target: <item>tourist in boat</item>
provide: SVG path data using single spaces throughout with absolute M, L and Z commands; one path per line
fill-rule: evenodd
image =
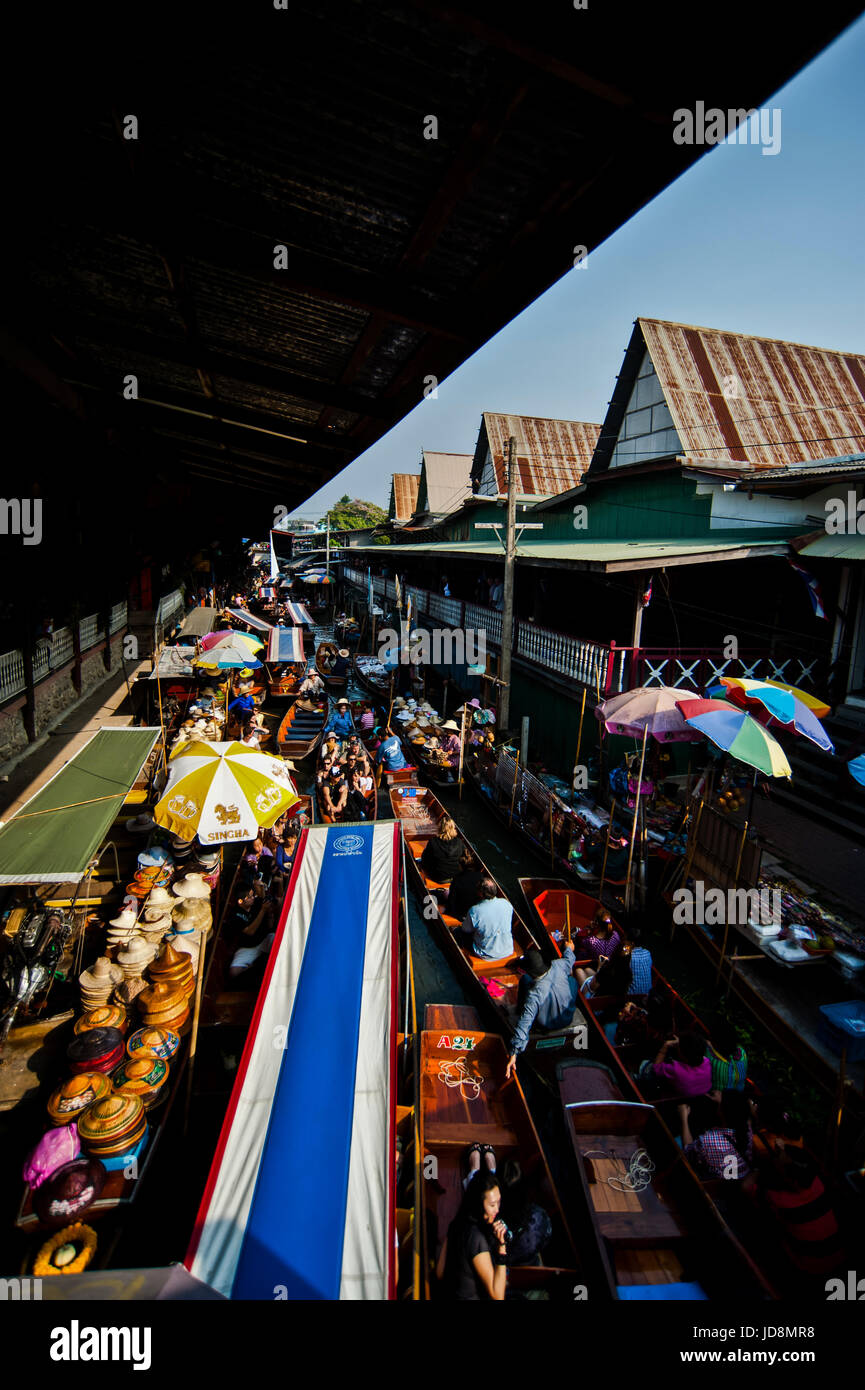
M 618 999 L 626 996 L 631 977 L 629 960 L 623 953 L 617 952 L 609 956 L 601 955 L 598 959 L 596 968 L 586 967 L 577 967 L 575 974 L 580 994 L 586 996 L 608 996 Z
M 456 823 L 449 817 L 445 816 L 440 823 L 438 835 L 428 841 L 420 860 L 420 865 L 424 874 L 435 882 L 445 884 L 451 882 L 457 871 L 463 850 L 463 843 L 458 834 Z
M 641 1081 L 652 1088 L 653 1093 L 667 1099 L 685 1100 L 708 1093 L 711 1088 L 711 1067 L 705 1055 L 705 1040 L 694 1033 L 683 1033 L 681 1038 L 673 1036 L 663 1042 L 652 1062 L 646 1061 L 640 1066 L 639 1075 Z
M 589 953 L 595 968 L 601 957 L 610 957 L 620 948 L 621 938 L 619 931 L 613 927 L 612 920 L 609 914 L 604 908 L 599 906 L 586 932 L 580 934 L 578 938 L 580 949 Z
M 327 732 L 333 732 L 341 738 L 347 738 L 354 730 L 353 720 L 347 699 L 343 697 L 337 701 L 335 710 L 326 727 Z
M 341 766 L 337 762 L 330 770 L 329 775 L 321 782 L 320 791 L 322 813 L 335 822 L 341 818 L 347 806 L 349 788 Z
M 241 724 L 257 711 L 254 696 L 248 691 L 239 694 L 229 703 L 228 710 L 229 715 L 233 715 Z
M 359 722 L 359 727 L 362 732 L 371 732 L 375 727 L 375 713 L 371 706 L 365 705 L 361 714 Z
M 346 777 L 348 788 L 348 809 L 351 817 L 358 820 L 370 818 L 371 806 L 369 795 L 374 789 L 374 779 L 370 776 L 363 773 L 360 768 L 349 759 L 346 770 Z
M 639 928 L 631 928 L 628 940 L 622 944 L 622 952 L 629 961 L 631 974 L 628 995 L 639 996 L 648 995 L 652 988 L 652 957 L 650 951 L 641 944 L 642 933 Z
M 713 1026 L 711 1042 L 707 1046 L 706 1055 L 710 1063 L 712 1074 L 712 1089 L 719 1091 L 734 1090 L 740 1092 L 744 1092 L 747 1073 L 747 1056 L 744 1049 L 739 1042 L 734 1028 L 726 1021 L 722 1019 Z
M 399 738 L 394 734 L 388 734 L 382 741 L 377 751 L 375 759 L 376 765 L 383 768 L 386 773 L 405 769 L 408 765 L 403 754 Z
M 458 870 L 452 880 L 447 894 L 446 909 L 448 915 L 462 922 L 471 907 L 478 903 L 480 896 L 480 885 L 485 875 L 471 851 L 465 847 L 460 857 Z
M 545 961 L 538 949 L 530 948 L 518 963 L 524 973 L 520 983 L 520 997 L 521 1013 L 513 1033 L 506 1071 L 506 1079 L 510 1078 L 515 1068 L 518 1055 L 527 1047 L 532 1026 L 547 1033 L 568 1027 L 572 1023 L 577 994 L 577 982 L 573 974 L 575 955 L 572 946 L 567 945 L 561 957 L 550 963 Z
M 357 734 L 354 734 L 349 737 L 346 750 L 347 757 L 354 757 L 358 767 L 366 774 L 371 775 L 372 769 L 369 757 L 363 744 Z
M 475 956 L 487 960 L 499 960 L 511 956 L 514 951 L 512 931 L 513 909 L 507 899 L 498 896 L 496 885 L 491 878 L 483 878 L 479 888 L 480 901 L 469 910 L 459 930 Z
M 334 733 L 330 733 L 323 741 L 319 756 L 319 766 L 328 772 L 335 763 L 342 762 L 342 746 L 341 742 Z
M 753 1156 L 753 1138 L 749 1105 L 739 1091 L 722 1091 L 720 1103 L 707 1096 L 695 1096 L 691 1102 L 682 1102 L 678 1105 L 683 1149 L 699 1174 L 706 1179 L 744 1180 L 750 1175 Z
M 504 1300 L 507 1284 L 507 1262 L 506 1227 L 500 1217 L 501 1191 L 497 1175 L 488 1168 L 483 1171 L 478 1167 L 471 1174 L 459 1213 L 451 1223 L 437 1261 L 436 1272 L 447 1296 L 457 1301 Z M 481 1145 L 476 1147 L 479 1164 Z
M 803 1292 L 801 1275 L 817 1275 L 821 1283 L 827 1274 L 844 1269 L 848 1259 L 837 1217 L 814 1159 L 805 1149 L 783 1145 L 775 1149 L 759 1169 L 755 1191 L 758 1206 L 774 1226 L 776 1236 L 780 1235 L 785 1253 L 797 1272 L 797 1295 Z
M 350 653 L 347 648 L 340 648 L 334 661 L 330 673 L 333 677 L 343 677 L 348 674 Z
M 316 698 L 322 695 L 325 688 L 325 684 L 323 680 L 316 670 L 312 670 L 306 675 L 299 688 L 299 695 L 306 698 Z

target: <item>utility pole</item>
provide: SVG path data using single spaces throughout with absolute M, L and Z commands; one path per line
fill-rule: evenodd
M 326 576 L 329 577 L 329 564 L 330 542 L 330 521 L 329 510 L 326 515 L 326 522 L 327 526 L 326 535 Z
M 500 677 L 502 683 L 499 710 L 499 733 L 508 728 L 513 628 L 514 598 L 514 568 L 516 545 L 515 531 L 516 527 L 516 469 L 515 465 L 516 439 L 511 435 L 508 444 L 508 481 L 502 626 Z

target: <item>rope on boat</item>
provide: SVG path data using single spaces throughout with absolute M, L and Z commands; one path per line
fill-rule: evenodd
M 619 1161 L 622 1165 L 623 1172 L 608 1177 L 604 1180 L 614 1191 L 640 1193 L 652 1185 L 652 1175 L 655 1171 L 655 1165 L 645 1148 L 640 1148 L 633 1153 L 626 1166 L 623 1159 L 613 1152 L 598 1149 L 586 1151 L 582 1154 L 583 1159 L 596 1156 Z

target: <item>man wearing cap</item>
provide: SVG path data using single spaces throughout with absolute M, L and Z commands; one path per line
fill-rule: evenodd
M 353 722 L 348 700 L 344 696 L 337 701 L 336 712 L 329 721 L 326 727 L 326 732 L 335 734 L 341 738 L 345 738 L 352 734 L 354 730 Z
M 567 1028 L 572 1023 L 578 991 L 577 982 L 573 975 L 575 955 L 572 945 L 566 945 L 562 956 L 548 965 L 537 948 L 530 948 L 517 964 L 525 973 L 520 984 L 520 1001 L 522 1009 L 513 1034 L 505 1079 L 510 1079 L 515 1069 L 518 1054 L 526 1049 L 533 1025 L 546 1032 Z
M 320 784 L 321 802 L 322 813 L 335 821 L 339 820 L 347 805 L 349 788 L 340 764 L 335 764 Z

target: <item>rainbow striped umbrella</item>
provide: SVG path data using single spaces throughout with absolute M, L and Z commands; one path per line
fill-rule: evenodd
M 812 693 L 797 687 L 780 682 L 767 679 L 764 684 L 777 687 L 779 689 L 788 691 L 799 700 L 818 718 L 822 719 L 830 713 L 831 707 Z
M 710 696 L 726 694 L 731 702 L 742 708 L 759 706 L 765 711 L 766 721 L 782 725 L 807 738 L 828 753 L 834 752 L 834 745 L 813 711 L 800 700 L 791 689 L 783 689 L 770 683 L 739 678 L 721 677 L 720 684 L 708 690 Z
M 263 648 L 264 642 L 250 634 L 242 633 L 232 629 L 227 629 L 208 634 L 201 639 L 202 650 L 209 650 L 228 641 L 240 640 L 254 652 Z
M 720 748 L 739 760 L 757 769 L 769 777 L 792 776 L 790 765 L 780 744 L 765 727 L 744 711 L 725 701 L 699 698 L 679 700 L 678 707 L 687 723 L 702 733 Z

